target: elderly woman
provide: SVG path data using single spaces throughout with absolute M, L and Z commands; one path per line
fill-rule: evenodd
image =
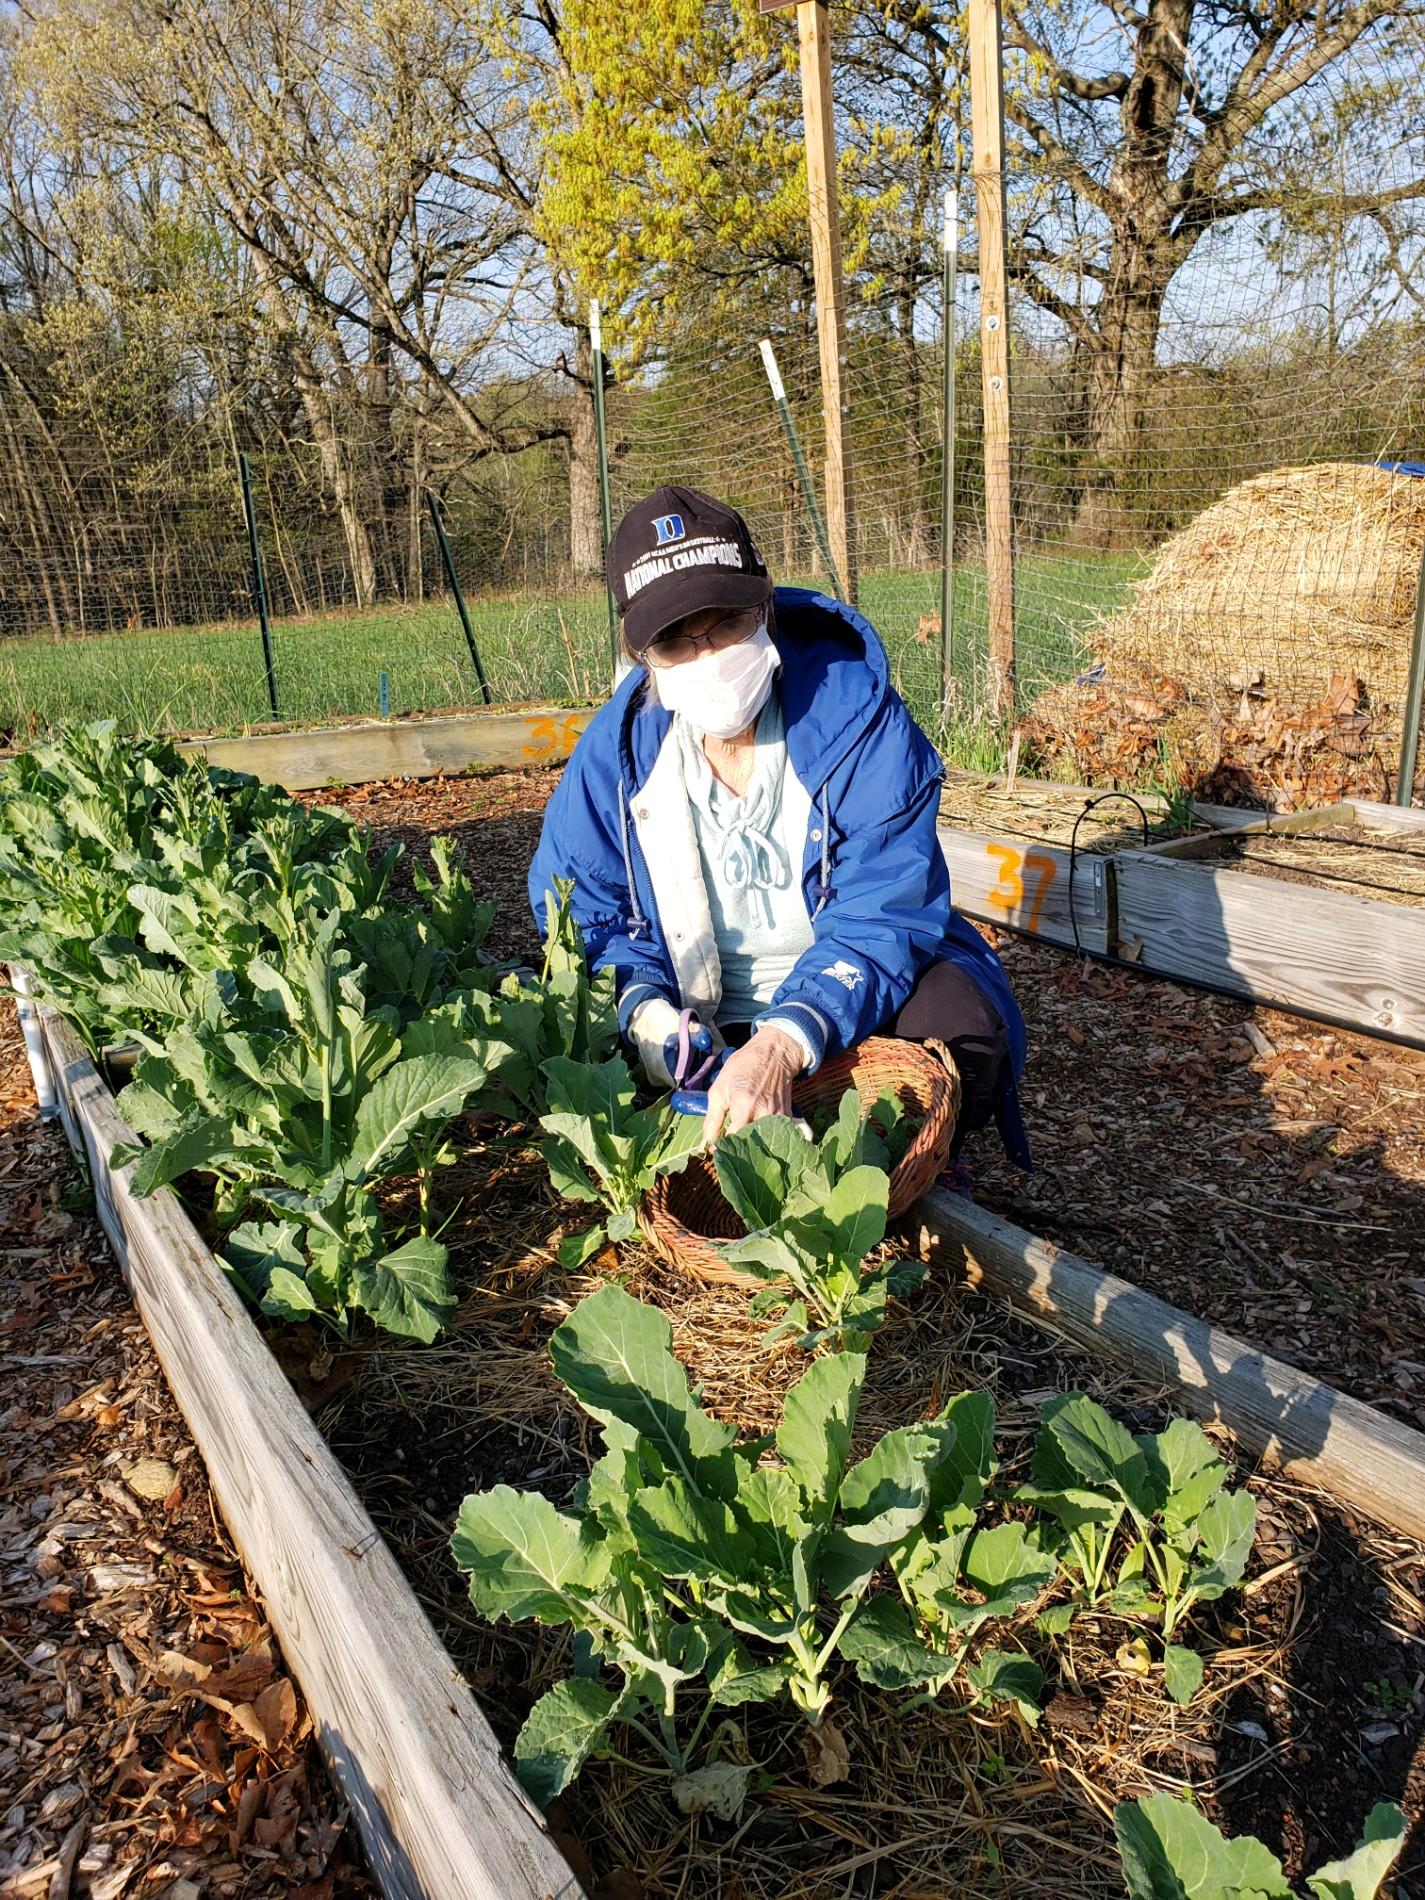
M 796 1078 L 874 1033 L 943 1043 L 953 1054 L 963 1082 L 956 1145 L 995 1118 L 1011 1156 L 1029 1165 L 1014 1087 L 1026 1051 L 1024 1024 L 997 956 L 954 909 L 936 829 L 942 763 L 889 682 L 886 654 L 873 628 L 850 607 L 801 588 L 774 588 L 741 515 L 701 492 L 670 485 L 631 508 L 609 543 L 608 573 L 633 669 L 585 732 L 550 803 L 529 883 L 537 914 L 555 876 L 573 880 L 573 906 L 593 966 L 616 971 L 621 1029 L 653 1082 L 673 1084 L 691 1013 L 697 1042 L 727 1053 L 709 1088 L 707 1138 L 790 1108 Z

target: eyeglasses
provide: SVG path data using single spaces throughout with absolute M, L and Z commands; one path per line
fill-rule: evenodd
M 657 639 L 646 648 L 644 656 L 650 666 L 660 668 L 676 666 L 692 660 L 704 653 L 722 651 L 752 638 L 762 624 L 762 610 L 738 610 L 725 616 L 702 634 L 672 634 Z

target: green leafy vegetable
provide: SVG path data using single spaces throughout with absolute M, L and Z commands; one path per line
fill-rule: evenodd
M 816 1723 L 830 1705 L 830 1666 L 842 1650 L 871 1679 L 920 1684 L 942 1680 L 946 1662 L 888 1599 L 869 1595 L 871 1582 L 890 1552 L 916 1533 L 933 1503 L 940 1469 L 952 1456 L 956 1430 L 948 1411 L 924 1426 L 888 1433 L 858 1462 L 850 1454 L 865 1358 L 848 1352 L 814 1360 L 788 1396 L 770 1464 L 763 1441 L 745 1445 L 701 1407 L 671 1349 L 671 1330 L 663 1316 L 611 1284 L 586 1298 L 554 1334 L 550 1350 L 558 1377 L 603 1430 L 604 1448 L 575 1511 L 561 1512 L 543 1498 L 501 1488 L 465 1499 L 452 1547 L 457 1564 L 469 1574 L 471 1599 L 484 1614 L 570 1624 L 590 1644 L 590 1657 L 622 1678 L 618 1693 L 547 1695 L 537 1706 L 515 1750 L 527 1786 L 543 1800 L 565 1785 L 614 1722 L 632 1723 L 683 1777 L 713 1708 L 786 1695 Z M 707 1701 L 686 1742 L 675 1724 L 677 1692 L 695 1679 L 704 1681 Z
M 1014 1494 L 1057 1523 L 1056 1549 L 1063 1563 L 1079 1577 L 1081 1600 L 1129 1616 L 1161 1618 L 1166 1688 L 1183 1705 L 1197 1693 L 1204 1672 L 1200 1657 L 1171 1639 L 1196 1605 L 1218 1598 L 1241 1581 L 1255 1535 L 1255 1502 L 1247 1493 L 1223 1490 L 1229 1472 L 1204 1432 L 1190 1420 L 1174 1419 L 1162 1432 L 1135 1437 L 1085 1394 L 1071 1392 L 1047 1404 L 1033 1455 L 1032 1480 Z M 1125 1553 L 1118 1533 L 1125 1528 L 1132 1534 Z
M 578 1266 L 607 1239 L 624 1239 L 632 1233 L 638 1204 L 659 1174 L 681 1170 L 702 1138 L 698 1118 L 677 1114 L 663 1104 L 637 1109 L 634 1083 L 624 1060 L 617 1056 L 594 1067 L 560 1055 L 542 1064 L 549 1110 L 539 1118 L 548 1139 L 540 1145 L 554 1186 L 565 1198 L 601 1202 L 606 1218 L 590 1230 L 568 1237 L 559 1250 L 563 1263 Z
M 804 1346 L 827 1342 L 861 1351 L 883 1318 L 888 1296 L 918 1283 L 921 1269 L 892 1261 L 867 1270 L 862 1261 L 884 1238 L 889 1180 L 878 1160 L 881 1139 L 862 1117 L 859 1096 L 852 1089 L 844 1095 L 836 1120 L 818 1142 L 807 1142 L 795 1123 L 783 1117 L 766 1117 L 720 1140 L 714 1154 L 721 1190 L 749 1230 L 745 1238 L 722 1247 L 726 1259 L 770 1283 L 756 1310 L 784 1312 L 784 1323 L 804 1333 Z
M 1274 1855 L 1251 1836 L 1229 1841 L 1189 1803 L 1164 1793 L 1119 1806 L 1114 1825 L 1129 1900 L 1293 1900 L 1293 1891 Z M 1404 1846 L 1406 1828 L 1401 1810 L 1390 1804 L 1378 1804 L 1367 1819 L 1362 1842 L 1353 1854 L 1320 1870 L 1306 1882 L 1316 1900 L 1373 1900 Z

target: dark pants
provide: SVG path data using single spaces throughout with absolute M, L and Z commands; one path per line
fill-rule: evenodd
M 950 1154 L 958 1156 L 968 1136 L 985 1128 L 993 1120 L 996 1094 L 1009 1058 L 1005 1028 L 993 1005 L 967 971 L 949 961 L 930 964 L 894 1020 L 883 1033 L 914 1041 L 936 1040 L 944 1045 L 953 1057 L 961 1079 L 962 1100 Z

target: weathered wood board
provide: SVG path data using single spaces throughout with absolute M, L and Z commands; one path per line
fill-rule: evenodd
M 1110 859 L 1103 854 L 1079 852 L 1073 878 L 1073 919 L 1070 912 L 1070 854 L 1066 850 L 1022 838 L 996 837 L 941 827 L 938 835 L 950 874 L 952 898 L 958 910 L 970 917 L 1072 948 L 1075 942 L 1073 922 L 1077 921 L 1079 945 L 1083 950 L 1101 955 L 1107 952 L 1111 911 Z
M 1144 971 L 1187 979 L 1374 1034 L 1425 1045 L 1425 911 L 1243 874 L 1228 869 L 1178 860 L 1140 850 L 1114 855 L 1117 953 L 1131 955 Z
M 1251 1451 L 1292 1476 L 1320 1486 L 1379 1522 L 1417 1539 L 1425 1539 L 1425 1435 L 1208 1323 L 955 1195 L 933 1189 L 908 1217 L 921 1223 L 923 1246 L 965 1272 L 968 1278 L 1093 1353 L 1120 1362 L 1145 1379 L 1162 1381 L 1196 1416 L 1219 1420 Z
M 1168 839 L 1143 847 L 1154 855 L 1182 859 L 1210 859 L 1224 849 L 1224 831 L 1233 839 L 1278 834 L 1307 832 L 1355 822 L 1357 813 L 1355 806 L 1343 803 L 1327 807 L 1320 807 L 1289 814 L 1244 814 L 1244 821 L 1229 827 L 1216 826 L 1213 832 Z
M 1391 830 L 1425 832 L 1425 809 L 1354 798 L 1350 802 L 1355 816 L 1360 824 Z
M 166 1190 L 140 1201 L 107 1162 L 115 1142 L 132 1139 L 95 1067 L 64 1020 L 46 1009 L 42 1029 L 69 1139 L 87 1160 L 100 1212 L 170 1386 L 194 1436 L 226 1522 L 262 1595 L 288 1664 L 302 1687 L 322 1746 L 387 1900 L 583 1900 L 583 1892 L 502 1758 L 497 1741 L 365 1510 L 176 1197 Z
M 356 784 L 405 776 L 419 778 L 478 767 L 523 767 L 552 764 L 568 757 L 595 709 L 539 708 L 472 714 L 443 719 L 384 722 L 186 742 L 180 750 L 204 754 L 212 764 L 250 773 L 291 790 L 312 789 L 333 783 Z

